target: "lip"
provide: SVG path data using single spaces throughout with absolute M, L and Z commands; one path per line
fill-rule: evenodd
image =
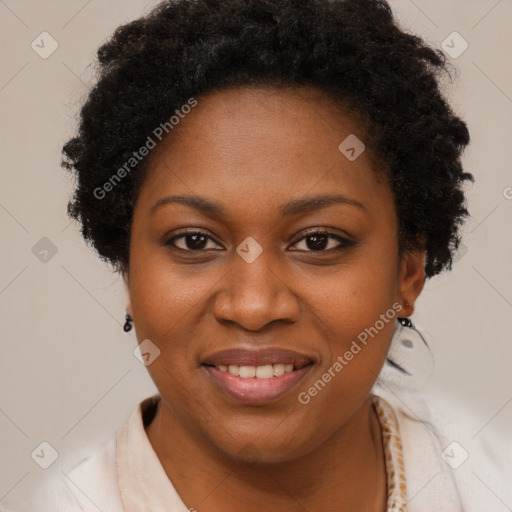
M 314 365 L 314 360 L 310 357 L 290 350 L 274 348 L 264 349 L 232 349 L 220 351 L 206 357 L 202 365 L 216 387 L 229 396 L 239 402 L 252 405 L 261 405 L 275 401 L 288 393 L 301 382 Z M 229 364 L 243 366 L 261 366 L 271 364 L 294 364 L 294 370 L 279 376 L 275 376 L 267 379 L 257 378 L 243 378 L 220 370 L 215 366 L 222 365 L 229 366 Z
M 206 365 L 234 365 L 257 366 L 272 364 L 293 364 L 295 368 L 299 369 L 313 362 L 313 359 L 304 354 L 299 353 L 288 349 L 272 348 L 245 349 L 240 348 L 235 349 L 229 349 L 216 352 L 209 356 L 205 357 L 202 363 Z

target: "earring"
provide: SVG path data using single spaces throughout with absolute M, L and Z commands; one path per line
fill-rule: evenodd
M 433 356 L 428 343 L 421 330 L 416 327 L 409 317 L 397 317 L 395 328 L 386 360 L 387 364 L 384 365 L 379 376 L 380 382 L 391 386 L 398 390 L 423 389 L 430 379 L 433 372 L 434 364 Z
M 414 326 L 410 318 L 402 317 L 397 317 L 397 319 L 403 327 L 406 327 L 414 329 Z
M 126 317 L 125 323 L 123 327 L 124 332 L 129 332 L 132 330 L 132 326 L 133 320 L 129 314 L 127 312 L 125 319 Z

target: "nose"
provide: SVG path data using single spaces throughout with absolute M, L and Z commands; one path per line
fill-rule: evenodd
M 272 322 L 281 321 L 287 323 L 293 323 L 297 321 L 300 311 L 300 307 L 298 299 L 285 279 L 290 279 L 289 275 L 283 271 L 282 267 L 264 251 L 256 260 L 248 263 L 235 252 L 230 270 L 222 281 L 222 289 L 216 294 L 213 309 L 213 315 L 220 322 L 235 323 L 247 330 L 254 331 L 259 331 Z

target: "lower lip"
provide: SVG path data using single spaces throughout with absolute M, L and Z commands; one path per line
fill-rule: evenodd
M 203 365 L 215 384 L 223 391 L 236 400 L 249 404 L 264 404 L 275 400 L 286 394 L 299 383 L 310 370 L 314 366 L 310 363 L 302 368 L 281 375 L 266 379 L 254 378 L 244 378 L 230 374 L 229 372 L 223 372 L 212 366 Z

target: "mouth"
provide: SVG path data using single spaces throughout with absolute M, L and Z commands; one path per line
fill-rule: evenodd
M 239 365 L 234 364 L 226 365 L 219 364 L 218 366 L 212 365 L 213 367 L 222 372 L 228 372 L 229 374 L 243 378 L 267 379 L 284 375 L 285 374 L 301 368 L 297 368 L 292 364 L 276 363 L 278 364 L 270 364 L 257 366 Z
M 281 349 L 266 349 L 253 350 L 234 349 L 226 351 L 219 352 L 205 359 L 202 365 L 217 389 L 239 402 L 255 405 L 260 405 L 274 401 L 288 393 L 299 384 L 314 365 L 314 361 L 308 356 L 287 350 Z

